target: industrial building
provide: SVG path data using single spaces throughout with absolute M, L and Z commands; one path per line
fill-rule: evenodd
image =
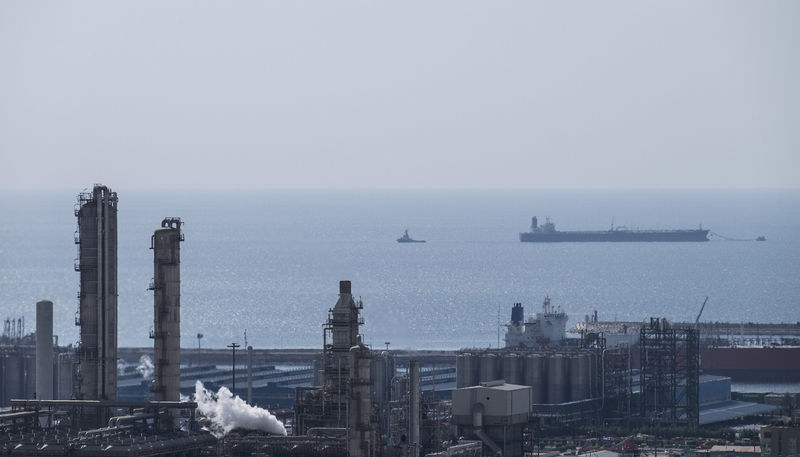
M 523 453 L 523 428 L 529 423 L 532 410 L 533 396 L 531 386 L 511 385 L 499 380 L 457 390 L 453 392 L 452 421 L 458 428 L 459 436 L 470 436 L 483 442 L 490 452 L 484 454 L 494 454 L 509 457 L 521 457 Z
M 635 425 L 692 427 L 777 411 L 778 405 L 757 405 L 732 399 L 729 378 L 699 374 L 698 329 L 655 318 L 635 328 L 635 348 L 624 340 L 611 348 L 603 332 L 582 331 L 580 339 L 566 339 L 566 313 L 545 299 L 541 312 L 526 320 L 521 302 L 513 305 L 503 349 L 474 349 L 448 354 L 427 354 L 427 367 L 414 357 L 387 350 L 374 351 L 363 343 L 361 334 L 363 302 L 353 296 L 351 281 L 340 281 L 337 301 L 327 314 L 319 357 L 290 369 L 255 360 L 253 347 L 247 347 L 246 371 L 196 361 L 181 370 L 180 345 L 182 219 L 165 217 L 150 237 L 153 254 L 153 329 L 153 380 L 143 377 L 124 365 L 117 367 L 117 194 L 100 184 L 78 197 L 76 242 L 79 246 L 80 302 L 76 324 L 80 325 L 80 341 L 76 351 L 53 344 L 53 303 L 44 299 L 36 304 L 36 335 L 24 335 L 24 321 L 7 319 L 0 343 L 0 406 L 11 406 L 0 412 L 0 455 L 153 456 L 229 455 L 233 456 L 414 457 L 477 457 L 482 455 L 525 457 L 542 429 L 573 430 L 579 425 Z M 181 401 L 181 393 L 192 393 L 200 377 L 212 388 L 247 382 L 247 404 L 237 397 L 231 400 L 246 409 L 257 403 L 278 403 L 286 428 L 249 430 L 249 426 L 229 426 L 223 434 L 212 435 L 213 412 L 198 416 L 198 403 Z M 762 446 L 766 457 L 784 455 L 793 448 L 793 431 L 762 431 Z
M 760 440 L 762 455 L 764 457 L 790 457 L 800 455 L 800 423 L 793 423 L 788 421 L 762 427 L 760 431 Z

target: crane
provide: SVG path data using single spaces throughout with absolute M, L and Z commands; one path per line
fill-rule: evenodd
M 709 297 L 707 296 L 706 296 L 704 301 L 696 318 L 695 325 L 695 329 L 697 329 L 699 325 L 699 320 L 701 316 L 706 305 L 707 301 Z

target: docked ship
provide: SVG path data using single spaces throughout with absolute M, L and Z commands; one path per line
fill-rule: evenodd
M 425 240 L 416 240 L 411 238 L 408 233 L 408 232 L 407 228 L 404 233 L 404 235 L 397 239 L 398 244 L 399 243 L 425 243 Z
M 537 217 L 533 216 L 530 232 L 519 233 L 520 242 L 677 242 L 708 241 L 708 236 L 709 231 L 701 227 L 697 229 L 673 230 L 634 230 L 623 227 L 616 227 L 612 225 L 611 229 L 603 231 L 556 231 L 555 224 L 548 219 L 539 227 Z

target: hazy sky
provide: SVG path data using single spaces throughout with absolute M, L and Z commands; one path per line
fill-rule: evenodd
M 660 2 L 490 1 L 145 1 L 49 2 L 3 0 L 0 4 L 0 188 L 49 187 L 79 189 L 101 181 L 116 189 L 163 187 L 265 188 L 269 187 L 800 187 L 800 1 L 664 1 Z

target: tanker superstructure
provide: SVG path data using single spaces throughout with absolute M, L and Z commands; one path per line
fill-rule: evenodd
M 623 227 L 616 227 L 612 225 L 611 229 L 603 231 L 557 231 L 554 224 L 548 217 L 543 225 L 538 226 L 538 218 L 533 216 L 531 226 L 531 231 L 519 233 L 520 242 L 659 242 L 697 242 L 708 241 L 708 236 L 709 231 L 700 227 L 696 229 L 668 230 L 634 230 Z
M 541 312 L 537 312 L 535 316 L 524 321 L 524 309 L 520 303 L 515 303 L 512 309 L 512 320 L 507 326 L 507 331 L 505 337 L 505 344 L 507 348 L 523 347 L 528 348 L 535 348 L 561 344 L 566 338 L 566 325 L 568 318 L 565 312 L 559 307 L 552 307 L 549 297 L 545 297 Z

